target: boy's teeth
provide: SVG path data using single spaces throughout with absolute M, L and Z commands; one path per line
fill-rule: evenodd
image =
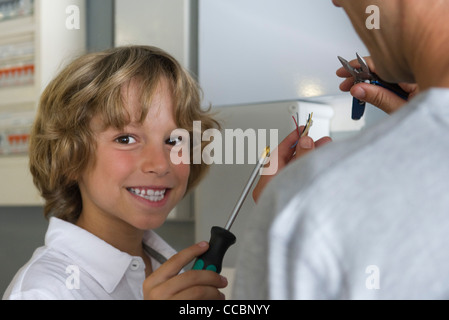
M 166 190 L 167 189 L 159 190 L 146 189 L 134 188 L 129 188 L 130 191 L 135 194 L 148 200 L 153 201 L 160 201 L 164 198 Z

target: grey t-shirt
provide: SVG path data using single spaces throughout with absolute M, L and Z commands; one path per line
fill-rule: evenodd
M 347 141 L 327 145 L 288 166 L 269 184 L 251 216 L 238 262 L 234 292 L 235 299 L 449 299 L 449 89 L 431 89 L 421 94 L 382 123 Z

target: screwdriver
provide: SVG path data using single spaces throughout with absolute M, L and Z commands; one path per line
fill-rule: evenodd
M 195 270 L 208 270 L 213 271 L 219 274 L 222 269 L 222 264 L 224 256 L 228 248 L 236 242 L 236 238 L 234 234 L 229 231 L 233 224 L 251 188 L 251 187 L 259 173 L 260 168 L 264 165 L 266 159 L 270 154 L 270 148 L 268 145 L 264 150 L 256 165 L 231 214 L 224 228 L 216 226 L 213 226 L 211 230 L 211 237 L 209 243 L 209 249 L 202 256 L 198 257 L 192 269 Z

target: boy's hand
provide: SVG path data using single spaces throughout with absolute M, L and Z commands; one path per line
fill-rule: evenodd
M 281 170 L 291 162 L 303 156 L 318 147 L 332 141 L 330 137 L 324 137 L 314 142 L 311 137 L 305 136 L 301 138 L 295 148 L 291 148 L 298 140 L 298 133 L 296 129 L 288 135 L 278 146 L 276 150 L 272 153 L 272 157 L 270 157 L 270 161 L 277 161 L 277 173 Z M 276 174 L 270 175 L 261 175 L 259 180 L 252 194 L 254 201 L 257 202 L 267 184 L 275 177 Z M 301 126 L 298 131 L 302 132 L 305 126 Z
M 189 270 L 179 275 L 179 271 L 194 259 L 206 252 L 209 246 L 206 242 L 201 242 L 181 251 L 172 257 L 144 280 L 143 289 L 144 299 L 149 300 L 220 300 L 224 300 L 224 295 L 217 289 L 227 287 L 227 279 L 212 271 L 200 270 Z
M 387 113 L 390 114 L 398 109 L 408 101 L 406 101 L 399 97 L 394 93 L 380 86 L 374 85 L 367 83 L 362 83 L 354 84 L 354 80 L 350 73 L 342 67 L 336 71 L 337 77 L 346 78 L 340 85 L 340 89 L 345 92 L 350 92 L 353 97 L 371 104 L 377 107 Z M 418 94 L 419 88 L 417 84 L 399 83 L 400 87 L 409 94 L 409 99 Z M 366 56 L 365 60 L 369 66 L 370 70 L 375 73 L 375 67 L 371 58 Z M 349 62 L 352 67 L 361 68 L 359 63 L 356 59 Z

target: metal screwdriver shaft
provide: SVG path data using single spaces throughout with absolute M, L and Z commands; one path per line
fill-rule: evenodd
M 230 230 L 248 194 L 255 180 L 259 173 L 259 171 L 263 165 L 266 159 L 270 152 L 270 148 L 266 147 L 256 166 L 251 174 L 251 175 L 244 189 L 231 214 L 225 227 L 226 230 Z

